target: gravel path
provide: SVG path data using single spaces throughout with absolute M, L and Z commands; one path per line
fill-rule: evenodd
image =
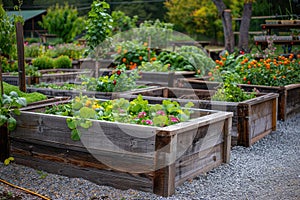
M 207 200 L 211 199 L 252 200 L 300 200 L 300 113 L 285 122 L 278 122 L 278 126 L 277 130 L 254 145 L 250 148 L 236 147 L 232 149 L 230 164 L 223 165 L 215 169 L 204 175 L 199 176 L 192 180 L 186 182 L 181 186 L 176 188 L 176 193 L 172 197 L 164 198 L 148 193 L 132 190 L 123 191 L 109 187 L 97 185 L 83 179 L 65 177 L 46 173 L 22 166 L 14 164 L 5 166 L 0 162 L 0 178 L 22 187 L 35 191 L 52 199 L 92 200 L 101 199 L 109 200 L 114 199 L 126 200 L 129 199 L 165 199 L 176 200 L 174 199 L 193 200 L 200 199 Z M 40 199 L 0 183 L 0 199 Z

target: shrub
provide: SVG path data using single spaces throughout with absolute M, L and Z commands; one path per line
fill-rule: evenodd
M 57 68 L 70 68 L 72 67 L 72 63 L 71 59 L 67 56 L 60 56 L 54 60 L 54 67 Z
M 32 61 L 33 66 L 38 68 L 39 69 L 53 69 L 54 67 L 54 63 L 53 59 L 47 56 L 41 56 L 37 58 Z

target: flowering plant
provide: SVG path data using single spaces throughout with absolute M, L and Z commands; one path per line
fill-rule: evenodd
M 87 129 L 92 126 L 92 122 L 89 119 L 103 120 L 108 121 L 126 123 L 137 124 L 151 126 L 157 126 L 162 127 L 186 121 L 190 119 L 191 111 L 186 108 L 190 108 L 194 105 L 191 102 L 186 104 L 184 108 L 181 107 L 178 102 L 168 100 L 164 100 L 161 104 L 149 105 L 149 102 L 140 95 L 135 99 L 131 101 L 129 101 L 123 98 L 105 101 L 101 101 L 85 96 L 77 96 L 68 104 L 52 107 L 48 107 L 45 113 L 69 116 L 74 117 L 66 119 L 68 126 L 72 131 L 72 138 L 76 140 L 80 139 L 81 131 L 76 127 L 80 126 Z
M 238 83 L 259 85 L 276 86 L 282 86 L 286 85 L 300 82 L 300 56 L 298 55 L 290 54 L 288 57 L 280 56 L 272 58 L 264 58 L 257 60 L 253 58 L 250 54 L 241 55 L 236 57 L 232 54 L 225 54 L 220 60 L 216 60 L 216 65 L 214 69 L 208 73 L 210 80 L 224 81 L 226 78 L 226 74 L 231 73 L 236 73 L 239 77 Z
M 113 70 L 111 75 L 101 76 L 98 78 L 82 76 L 81 79 L 83 80 L 82 85 L 89 91 L 110 92 L 116 92 L 127 91 L 132 89 L 137 88 L 136 81 L 140 76 L 139 75 L 137 71 L 138 70 L 133 70 L 133 71 L 129 73 L 125 73 L 126 69 L 126 67 L 124 64 L 119 66 L 114 70 Z

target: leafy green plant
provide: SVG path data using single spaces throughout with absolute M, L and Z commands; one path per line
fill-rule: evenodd
M 110 92 L 116 92 L 127 91 L 132 89 L 137 88 L 136 81 L 140 76 L 139 75 L 137 70 L 133 70 L 132 72 L 128 73 L 125 72 L 126 67 L 124 64 L 119 66 L 114 70 L 113 70 L 111 75 L 101 76 L 99 78 L 89 77 L 82 76 L 81 79 L 83 80 L 82 85 L 89 91 Z
M 6 126 L 9 131 L 14 130 L 16 127 L 16 120 L 13 116 L 13 114 L 18 115 L 20 115 L 20 111 L 19 108 L 27 105 L 26 100 L 25 98 L 21 97 L 19 97 L 17 93 L 13 91 L 8 94 L 10 95 L 3 94 L 1 98 L 0 99 L 0 126 Z
M 53 63 L 55 68 L 72 68 L 72 63 L 71 59 L 67 56 L 66 55 L 62 55 L 62 56 L 57 57 L 59 58 L 54 59 L 54 63 Z
M 54 60 L 51 58 L 47 56 L 41 56 L 39 57 L 38 57 L 34 59 L 33 58 L 32 64 L 33 66 L 38 68 L 39 69 L 53 69 L 54 67 Z
M 47 14 L 42 18 L 42 22 L 39 22 L 39 25 L 48 30 L 48 32 L 52 34 L 56 34 L 58 37 L 62 38 L 63 42 L 67 43 L 72 41 L 76 35 L 80 33 L 84 30 L 85 24 L 85 22 L 83 18 L 78 16 L 78 12 L 77 9 L 72 6 L 70 6 L 66 2 L 65 5 L 61 6 L 58 4 L 47 9 Z
M 192 103 L 188 103 L 182 108 L 178 102 L 168 100 L 164 100 L 161 104 L 149 105 L 148 101 L 143 99 L 143 98 L 140 94 L 136 99 L 129 101 L 123 98 L 105 101 L 101 101 L 96 99 L 81 95 L 76 97 L 68 104 L 64 104 L 57 110 L 58 107 L 52 108 L 48 108 L 45 112 L 50 112 L 54 114 L 58 114 L 62 113 L 67 114 L 71 117 L 66 119 L 67 124 L 71 131 L 71 138 L 74 140 L 79 140 L 82 133 L 81 134 L 80 128 L 86 129 L 90 128 L 93 124 L 89 119 L 102 120 L 116 122 L 137 124 L 151 126 L 158 126 L 162 127 L 186 121 L 190 119 L 191 110 L 189 110 L 193 105 Z M 71 105 L 72 107 L 72 112 L 68 112 Z
M 113 30 L 112 30 L 114 34 L 125 31 L 129 30 L 133 28 L 136 28 L 136 25 L 138 20 L 138 16 L 136 15 L 132 17 L 132 18 L 126 15 L 125 14 L 125 13 L 119 10 L 115 11 L 113 11 L 111 17 L 112 15 L 113 22 L 112 24 Z
M 181 55 L 175 52 L 171 52 L 163 51 L 158 55 L 157 60 L 161 61 L 164 65 L 168 64 L 171 71 L 195 71 L 195 69 L 187 59 Z
M 40 77 L 42 76 L 41 72 L 38 71 L 38 68 L 32 65 L 25 65 L 25 73 L 27 76 L 34 77 Z
M 138 70 L 142 71 L 155 72 L 169 72 L 170 70 L 170 64 L 164 64 L 160 61 L 155 61 L 151 62 L 142 62 L 142 63 L 138 68 Z

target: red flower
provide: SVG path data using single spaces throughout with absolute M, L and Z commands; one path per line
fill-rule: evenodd
M 115 79 L 113 82 L 113 85 L 117 85 L 115 84 L 117 83 Z
M 119 69 L 117 72 L 117 75 L 120 75 L 121 73 L 121 71 Z

